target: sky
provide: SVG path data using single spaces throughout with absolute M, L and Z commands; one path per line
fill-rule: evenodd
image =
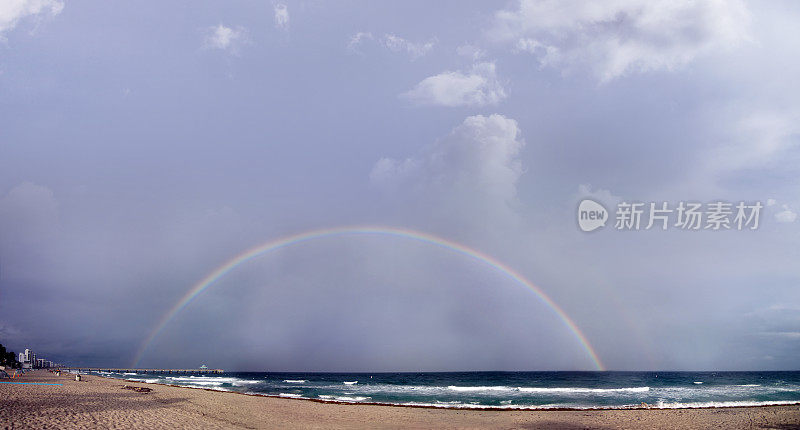
M 143 344 L 165 315 L 202 279 L 243 251 L 281 237 L 318 229 L 373 225 L 431 233 L 492 257 L 531 281 L 569 316 L 609 370 L 797 370 L 800 353 L 800 220 L 800 86 L 800 6 L 796 2 L 672 1 L 344 2 L 189 1 L 128 3 L 75 0 L 8 0 L 0 2 L 0 342 L 16 352 L 28 347 L 51 360 L 78 365 L 129 366 L 140 351 L 142 367 L 211 367 L 229 370 L 310 371 L 581 370 L 596 368 L 575 334 L 540 297 L 496 268 L 448 249 L 393 235 L 346 235 L 309 240 L 252 259 L 224 275 L 176 314 L 150 344 Z M 616 209 L 625 202 L 710 203 L 715 201 L 761 203 L 758 229 L 644 229 L 615 229 Z M 579 229 L 576 210 L 583 198 L 601 203 L 610 213 L 606 226 L 588 233 Z

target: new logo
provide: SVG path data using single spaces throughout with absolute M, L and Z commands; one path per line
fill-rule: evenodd
M 589 199 L 583 199 L 578 206 L 578 224 L 581 230 L 585 232 L 589 232 L 605 226 L 606 222 L 608 219 L 608 212 L 601 204 Z

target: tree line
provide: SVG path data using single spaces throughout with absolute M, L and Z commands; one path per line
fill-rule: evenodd
M 10 368 L 18 369 L 22 367 L 21 363 L 17 359 L 17 354 L 12 351 L 7 351 L 5 347 L 0 343 L 0 366 L 4 366 Z

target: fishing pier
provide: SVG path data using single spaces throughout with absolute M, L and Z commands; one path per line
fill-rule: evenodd
M 86 367 L 85 367 L 61 367 L 57 369 L 64 371 L 93 372 L 128 373 L 161 374 L 220 374 L 224 372 L 223 369 L 211 369 L 207 368 L 191 369 L 141 369 L 119 368 Z

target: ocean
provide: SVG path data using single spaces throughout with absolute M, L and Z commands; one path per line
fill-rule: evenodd
M 686 408 L 769 405 L 800 403 L 800 372 L 502 372 L 388 373 L 302 373 L 234 372 L 206 376 L 132 373 L 101 373 L 101 375 L 139 382 L 155 383 L 292 398 L 301 398 L 337 402 L 391 404 L 396 405 L 463 408 L 516 409 L 573 409 L 650 407 L 665 408 Z

